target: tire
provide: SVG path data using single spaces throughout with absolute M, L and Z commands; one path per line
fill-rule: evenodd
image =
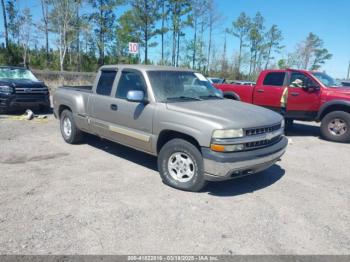
M 163 182 L 168 185 L 175 188 L 186 191 L 198 192 L 205 186 L 206 182 L 204 178 L 204 168 L 203 159 L 201 153 L 194 145 L 187 141 L 182 139 L 173 139 L 168 142 L 162 147 L 158 156 L 158 169 Z
M 62 136 L 65 141 L 66 142 L 70 144 L 76 144 L 80 142 L 83 134 L 81 130 L 78 129 L 74 121 L 73 115 L 71 111 L 69 110 L 65 110 L 61 113 L 60 120 L 60 128 Z
M 336 142 L 350 142 L 350 114 L 346 112 L 342 111 L 335 111 L 330 113 L 329 113 L 322 119 L 321 126 L 321 135 L 324 139 Z

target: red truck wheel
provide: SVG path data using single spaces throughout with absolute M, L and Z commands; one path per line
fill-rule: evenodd
M 322 119 L 321 126 L 321 133 L 322 137 L 328 140 L 338 142 L 350 142 L 350 114 L 346 112 L 342 111 L 335 111 L 328 114 Z

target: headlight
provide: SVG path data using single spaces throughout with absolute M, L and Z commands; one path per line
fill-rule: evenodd
M 211 144 L 211 150 L 218 152 L 229 152 L 242 151 L 244 149 L 244 145 L 243 144 L 231 145 L 225 145 Z
M 285 127 L 285 120 L 283 119 L 281 123 L 281 128 L 284 129 Z
M 4 93 L 8 94 L 13 92 L 13 88 L 9 86 L 0 86 L 0 93 Z
M 231 129 L 229 130 L 215 130 L 212 137 L 218 139 L 232 138 L 236 138 L 243 137 L 244 135 L 243 129 Z

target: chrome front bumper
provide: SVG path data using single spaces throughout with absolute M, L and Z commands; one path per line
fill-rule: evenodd
M 264 170 L 275 164 L 281 157 L 285 153 L 288 142 L 287 138 L 283 136 L 279 142 L 271 146 L 260 149 L 245 152 L 225 153 L 218 153 L 214 152 L 209 149 L 202 149 L 204 161 L 205 176 L 207 180 L 224 180 L 231 179 L 259 172 Z

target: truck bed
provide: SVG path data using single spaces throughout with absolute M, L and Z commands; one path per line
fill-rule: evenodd
M 76 91 L 88 93 L 92 93 L 93 92 L 92 90 L 93 86 L 62 86 L 58 88 L 64 89 Z
M 256 85 L 248 85 L 228 84 L 214 84 L 214 86 L 218 89 L 223 91 L 224 95 L 224 96 L 229 95 L 232 93 L 238 94 L 240 101 L 253 104 L 253 96 Z

